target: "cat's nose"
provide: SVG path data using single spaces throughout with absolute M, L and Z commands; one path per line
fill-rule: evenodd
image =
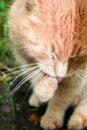
M 59 83 L 63 80 L 63 77 L 61 77 L 57 76 L 57 79 Z

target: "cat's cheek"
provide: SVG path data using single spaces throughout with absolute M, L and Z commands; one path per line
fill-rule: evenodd
M 58 87 L 57 80 L 55 79 L 53 79 L 49 77 L 50 78 L 45 78 L 40 82 L 38 82 L 40 83 L 36 85 L 34 89 L 34 91 L 41 102 L 46 102 L 50 100 L 53 96 L 55 92 Z

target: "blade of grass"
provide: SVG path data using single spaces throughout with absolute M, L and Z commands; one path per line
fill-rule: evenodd
M 13 99 L 14 98 L 10 97 L 10 101 L 12 108 L 12 110 L 13 120 L 15 120 L 15 112 Z M 3 83 L 4 83 L 8 90 L 9 92 L 10 90 L 10 88 L 6 80 L 0 76 L 0 78 L 2 78 Z

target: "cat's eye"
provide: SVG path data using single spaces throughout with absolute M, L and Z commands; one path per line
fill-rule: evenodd
M 56 55 L 53 53 L 51 53 L 52 59 L 55 60 L 56 59 Z
M 56 55 L 54 53 L 50 52 L 49 54 L 49 52 L 46 54 L 54 60 L 56 59 Z

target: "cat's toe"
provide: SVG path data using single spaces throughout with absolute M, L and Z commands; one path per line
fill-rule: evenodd
M 76 114 L 74 115 L 72 115 L 68 123 L 68 130 L 80 130 L 86 127 L 87 125 L 87 118 L 86 120 L 84 116 L 80 116 Z
M 32 94 L 29 100 L 29 104 L 32 106 L 38 107 L 42 104 L 41 103 L 35 94 Z
M 59 119 L 55 117 L 47 116 L 46 115 L 42 117 L 41 122 L 41 127 L 45 129 L 46 130 L 53 130 L 57 128 L 61 128 L 63 123 L 62 120 Z

